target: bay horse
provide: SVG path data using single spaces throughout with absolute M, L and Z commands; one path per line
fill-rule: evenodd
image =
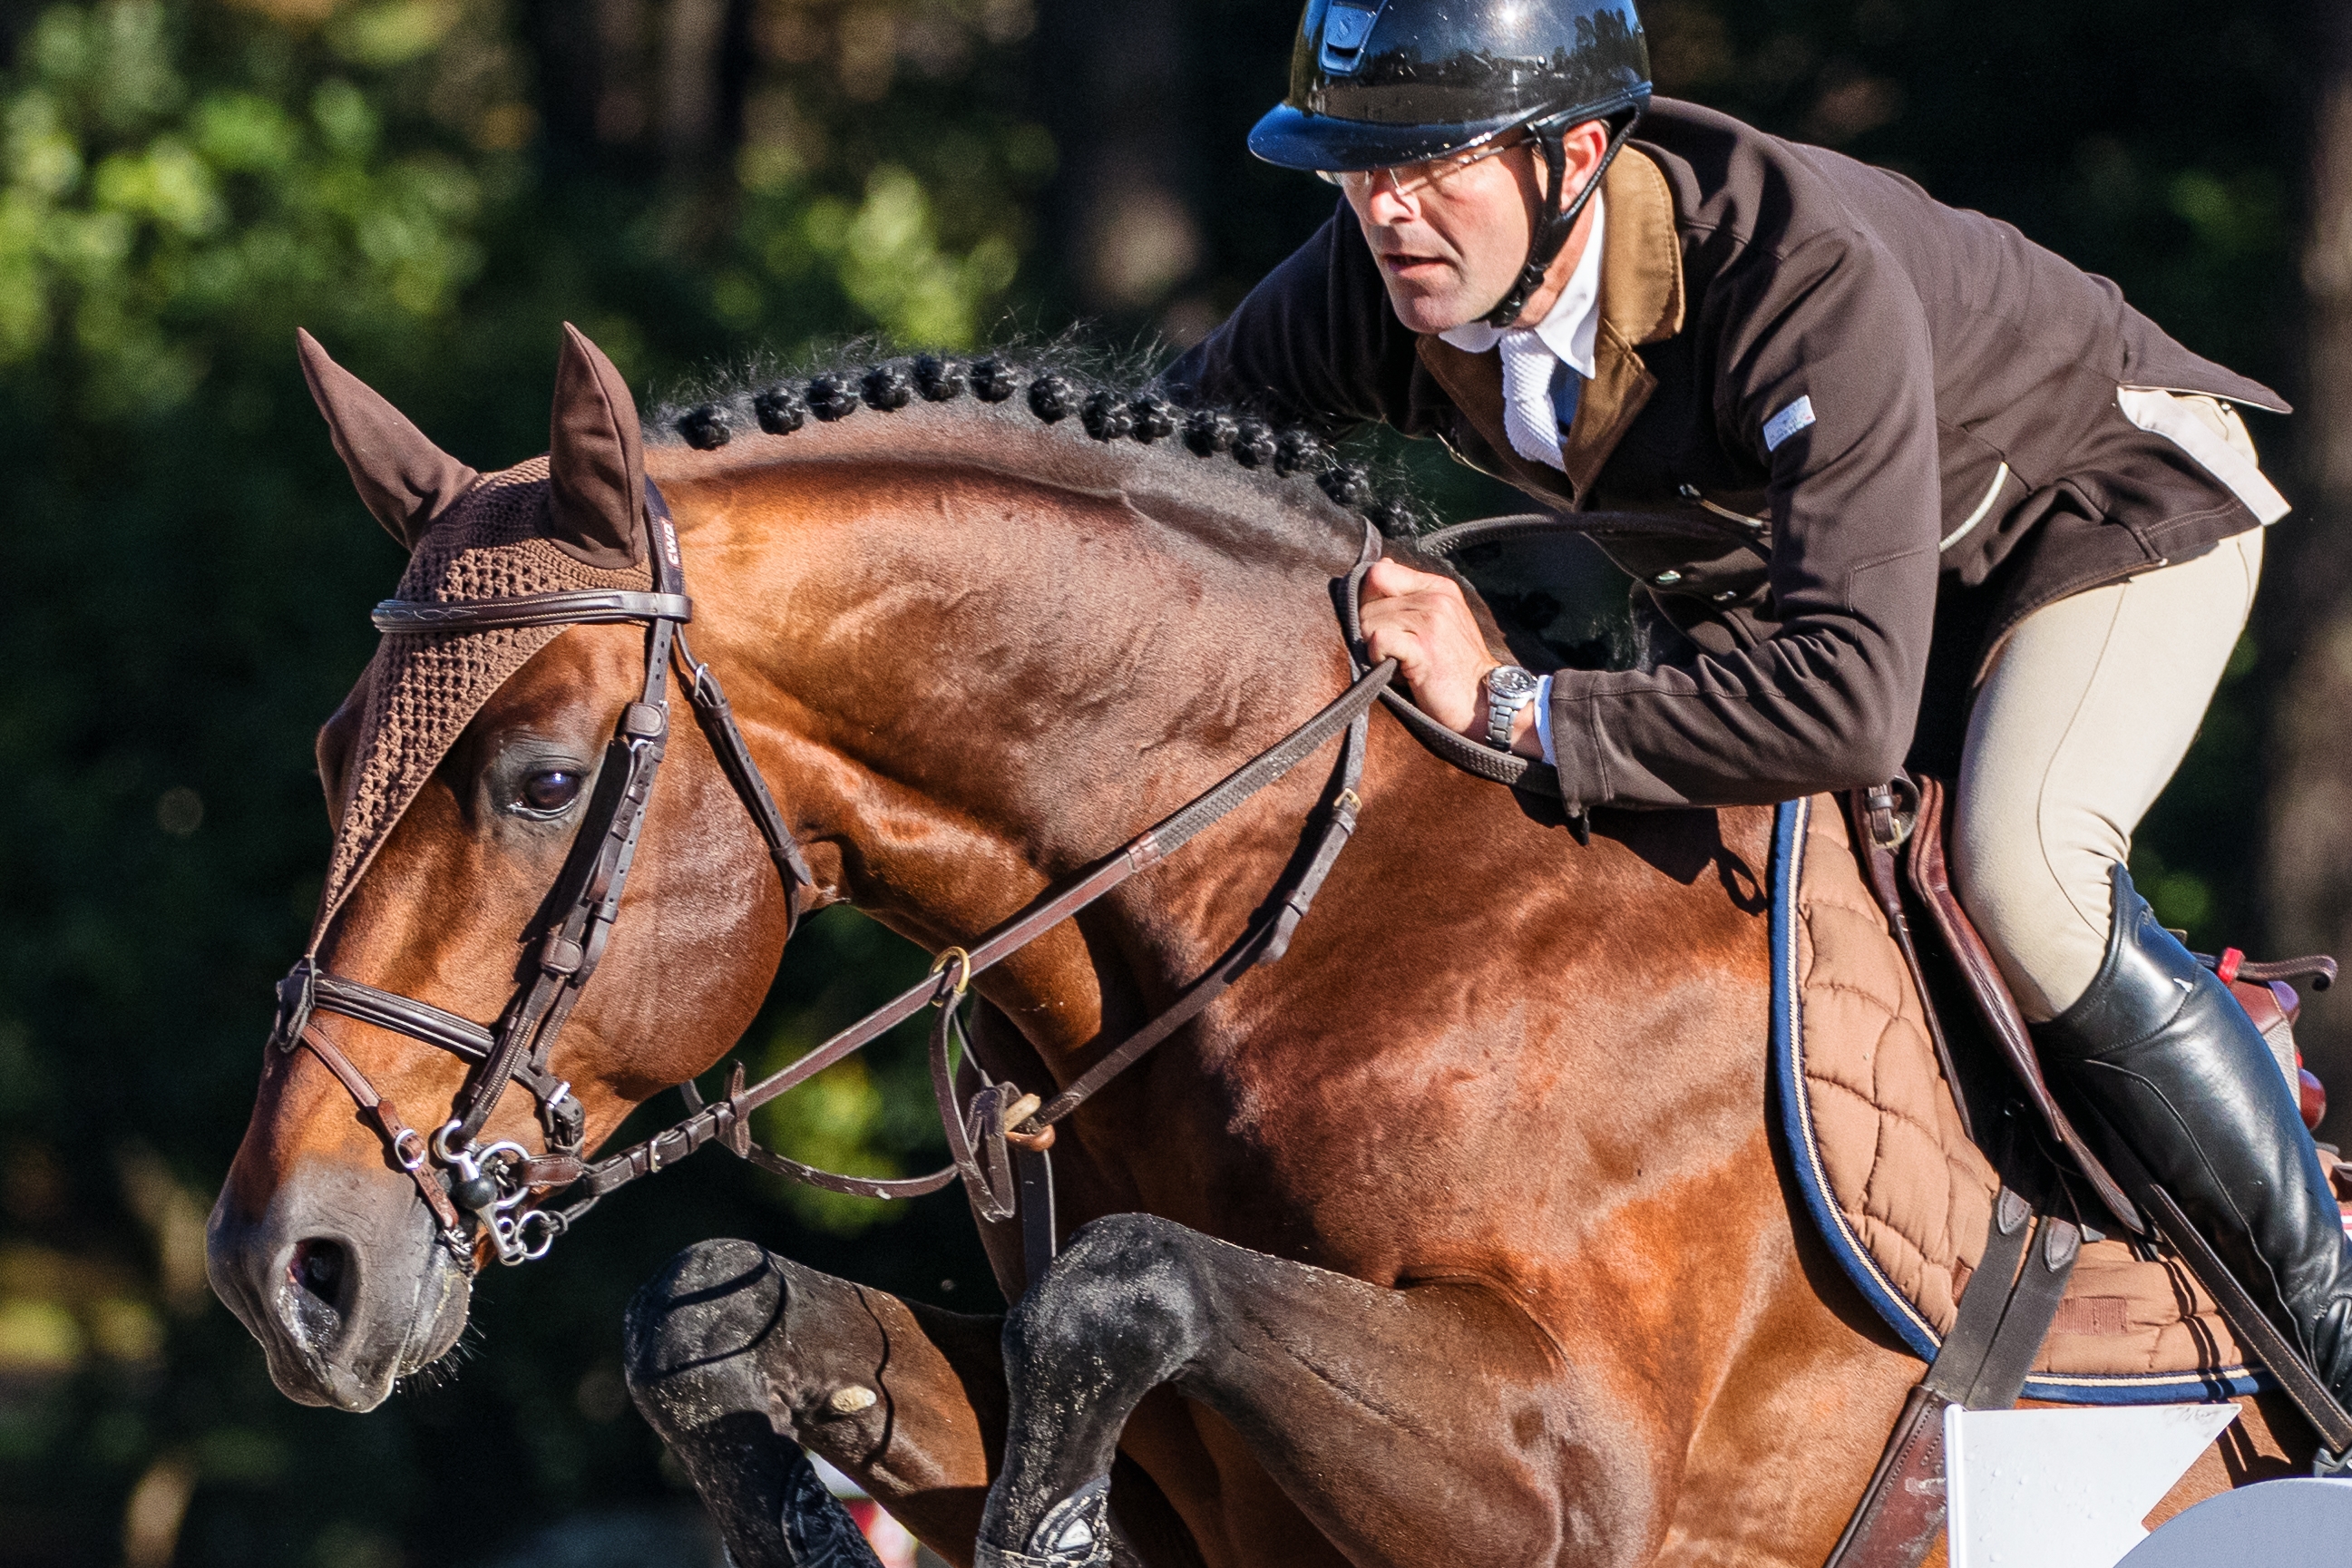
M 1818 1564 L 1838 1537 L 1919 1366 L 1861 1300 L 1808 1226 L 1767 1104 L 1769 808 L 1596 815 L 1581 846 L 1553 807 L 1457 770 L 1376 714 L 1353 837 L 1282 961 L 1254 972 L 1058 1128 L 1060 1258 L 1027 1282 L 1011 1227 L 982 1228 L 1016 1307 L 1003 1320 L 952 1315 L 814 1273 L 740 1241 L 693 1248 L 644 1293 L 630 1321 L 632 1385 L 748 1564 L 824 1560 L 792 1525 L 804 1447 L 840 1467 L 950 1563 L 1177 1564 Z M 1067 375 L 1046 398 L 843 399 L 814 423 L 737 392 L 688 421 L 700 439 L 645 448 L 618 375 L 575 333 L 560 379 L 551 463 L 479 480 L 319 353 L 312 382 L 364 497 L 414 547 L 494 483 L 577 558 L 646 559 L 647 517 L 632 461 L 667 499 L 688 576 L 695 654 L 726 677 L 744 737 L 810 873 L 809 907 L 845 901 L 935 953 L 966 945 L 1286 735 L 1350 683 L 1333 588 L 1360 559 L 1364 519 L 1276 465 L 1263 430 L 1202 454 L 1075 413 Z M 484 700 L 317 935 L 320 965 L 467 1019 L 499 1017 L 519 974 L 514 937 L 540 911 L 647 665 L 643 625 L 583 624 L 557 633 Z M 294 1399 L 365 1411 L 455 1343 L 487 1239 L 451 1249 L 431 1200 L 318 1053 L 268 1052 L 254 1114 L 211 1219 L 210 1272 Z M 646 814 L 623 913 L 549 1068 L 578 1100 L 592 1148 L 637 1104 L 718 1063 L 759 1009 L 793 914 L 712 746 L 681 725 Z M 1328 777 L 1303 766 L 1175 855 L 978 977 L 990 1023 L 974 1048 L 992 1074 L 1050 1097 L 1219 958 L 1295 860 Z M 451 1106 L 467 1066 L 393 1028 L 323 1013 L 311 1023 L 389 1103 Z M 2240 1444 L 2209 1451 L 2160 1511 L 2309 1458 L 2291 1412 L 2248 1399 Z M 330 810 L 342 820 L 379 658 L 318 742 Z M 510 1094 L 483 1134 L 536 1148 L 545 1130 Z

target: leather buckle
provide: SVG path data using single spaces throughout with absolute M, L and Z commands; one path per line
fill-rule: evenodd
M 577 1154 L 585 1141 L 585 1107 L 572 1092 L 569 1082 L 562 1082 L 540 1108 L 541 1121 L 550 1146 L 560 1151 Z
M 632 740 L 649 740 L 661 737 L 667 732 L 667 715 L 659 706 L 642 702 L 632 702 L 624 711 L 620 727 L 623 735 Z
M 559 933 L 551 933 L 542 945 L 538 963 L 543 971 L 553 977 L 568 977 L 579 971 L 585 954 L 580 944 L 564 937 Z
M 299 1040 L 315 1007 L 317 973 L 307 956 L 275 987 L 277 1008 L 270 1040 L 280 1051 L 290 1051 Z
M 1916 827 L 1921 802 L 1917 786 L 1906 775 L 1899 774 L 1886 784 L 1864 790 L 1863 807 L 1867 830 L 1874 846 L 1891 852 L 1905 843 Z

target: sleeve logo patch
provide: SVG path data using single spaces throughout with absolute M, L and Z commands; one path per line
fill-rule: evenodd
M 1792 435 L 1816 423 L 1814 411 L 1809 395 L 1800 397 L 1770 418 L 1763 426 L 1762 434 L 1768 453 L 1774 451 Z

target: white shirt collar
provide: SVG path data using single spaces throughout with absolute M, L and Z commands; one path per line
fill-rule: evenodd
M 1601 193 L 1595 192 L 1588 206 L 1592 219 L 1583 252 L 1565 287 L 1546 318 L 1532 329 L 1553 353 L 1588 381 L 1593 376 L 1599 313 L 1598 303 L 1605 217 Z M 1505 331 L 1480 321 L 1472 322 L 1439 334 L 1442 341 L 1473 354 L 1483 354 L 1495 349 Z

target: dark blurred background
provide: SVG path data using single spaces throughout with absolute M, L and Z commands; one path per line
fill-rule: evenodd
M 0 1563 L 345 1567 L 673 1560 L 690 1502 L 620 1389 L 617 1322 L 627 1293 L 677 1246 L 711 1234 L 753 1234 L 819 1267 L 975 1311 L 995 1302 L 958 1198 L 898 1209 L 787 1192 L 715 1154 L 618 1198 L 543 1265 L 487 1276 L 455 1374 L 362 1418 L 295 1407 L 271 1391 L 257 1350 L 204 1286 L 201 1221 L 247 1113 L 273 980 L 299 949 L 327 848 L 310 739 L 370 652 L 366 608 L 395 580 L 398 555 L 353 499 L 294 368 L 292 330 L 305 324 L 452 451 L 485 468 L 542 450 L 558 322 L 579 321 L 649 395 L 751 352 L 858 333 L 956 347 L 1089 319 L 1113 342 L 1195 340 L 1321 218 L 1328 189 L 1250 162 L 1242 137 L 1280 89 L 1297 10 L 1279 0 L 123 0 L 0 9 L 0 513 L 6 518 L 0 696 Z M 2105 274 L 2188 345 L 2284 389 L 2304 412 L 2254 427 L 2300 512 L 2273 531 L 2265 597 L 2195 756 L 2141 836 L 2135 873 L 2203 946 L 2352 950 L 2352 783 L 2341 735 L 2352 693 L 2352 6 L 2326 0 L 1654 0 L 1643 7 L 1662 89 L 1895 167 Z M 795 1152 L 878 1172 L 919 1169 L 936 1155 L 916 1063 L 903 1046 L 823 1078 L 764 1129 Z M 896 987 L 920 959 L 856 915 L 830 915 L 796 944 L 746 1053 L 777 1064 Z M 2321 998 L 2305 1016 L 2314 1065 L 2352 1092 L 2352 1005 Z M 1425 495 L 1452 515 L 1509 502 L 1420 453 Z

